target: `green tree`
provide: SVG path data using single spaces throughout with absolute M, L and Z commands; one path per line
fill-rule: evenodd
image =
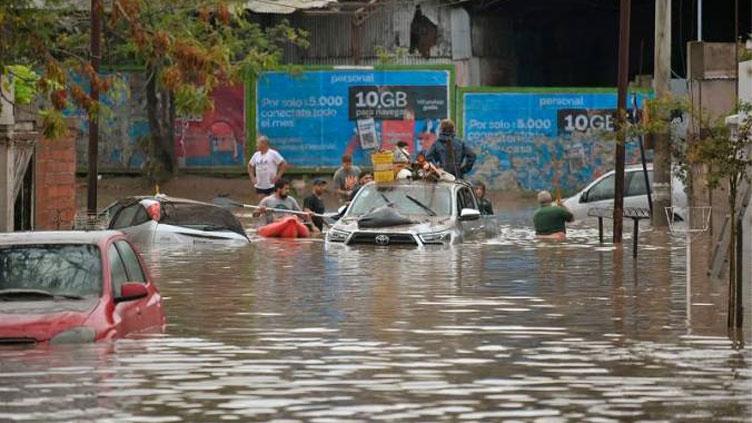
M 750 154 L 752 147 L 752 106 L 748 103 L 740 103 L 738 110 L 738 121 L 735 133 L 724 123 L 720 122 L 710 127 L 699 141 L 690 144 L 687 151 L 687 158 L 689 163 L 700 163 L 705 165 L 707 169 L 706 179 L 708 187 L 712 189 L 720 188 L 724 183 L 728 188 L 728 201 L 730 221 L 730 233 L 728 249 L 729 278 L 728 285 L 729 327 L 739 327 L 741 323 L 740 311 L 737 307 L 741 300 L 739 296 L 740 288 L 736 279 L 736 256 L 737 222 L 736 216 L 737 208 L 737 199 L 741 182 L 750 178 L 749 170 L 752 165 Z
M 150 136 L 147 145 L 147 172 L 151 179 L 158 181 L 168 178 L 176 171 L 173 141 L 175 116 L 199 116 L 213 107 L 210 96 L 214 87 L 241 81 L 264 70 L 279 67 L 281 59 L 281 48 L 286 42 L 307 47 L 306 33 L 293 28 L 286 22 L 266 28 L 252 22 L 242 0 L 108 0 L 105 4 L 104 42 L 106 54 L 102 64 L 137 65 L 144 70 Z M 52 136 L 60 135 L 65 129 L 61 111 L 70 105 L 84 109 L 91 119 L 97 119 L 104 110 L 72 76 L 76 73 L 82 75 L 106 93 L 118 83 L 114 75 L 101 76 L 88 65 L 90 32 L 88 10 L 79 10 L 74 6 L 81 3 L 67 0 L 4 0 L 0 6 L 0 66 L 23 64 L 42 70 L 37 85 L 40 95 L 46 100 L 40 112 L 44 118 L 45 134 Z
M 741 310 L 737 307 L 740 303 L 739 295 L 741 287 L 736 280 L 737 267 L 736 256 L 736 242 L 738 230 L 736 216 L 740 184 L 745 180 L 750 181 L 752 141 L 752 105 L 748 103 L 740 103 L 738 107 L 738 120 L 735 133 L 722 119 L 713 121 L 697 111 L 693 113 L 693 120 L 698 123 L 699 131 L 691 141 L 677 138 L 671 147 L 674 171 L 677 176 L 685 182 L 685 186 L 691 191 L 691 183 L 690 172 L 693 165 L 702 165 L 705 169 L 705 183 L 709 189 L 728 188 L 729 223 L 728 298 L 728 327 L 738 327 L 741 323 Z M 627 129 L 632 134 L 658 134 L 668 132 L 672 121 L 690 111 L 686 100 L 667 98 L 647 100 L 648 119 Z

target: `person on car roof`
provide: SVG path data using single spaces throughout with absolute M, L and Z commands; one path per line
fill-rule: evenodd
M 426 159 L 440 167 L 445 171 L 458 178 L 462 179 L 465 174 L 469 173 L 472 169 L 476 160 L 476 155 L 455 133 L 455 127 L 454 122 L 450 119 L 446 119 L 441 122 L 439 138 L 431 147 L 426 154 Z

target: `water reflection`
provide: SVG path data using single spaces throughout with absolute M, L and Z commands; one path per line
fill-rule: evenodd
M 703 303 L 713 301 L 717 287 L 692 279 L 688 302 L 683 243 L 656 232 L 645 231 L 639 257 L 633 260 L 628 238 L 624 250 L 597 243 L 597 230 L 586 226 L 573 229 L 567 242 L 536 241 L 527 227 L 528 209 L 501 210 L 502 236 L 483 244 L 431 249 L 327 248 L 320 239 L 301 241 L 253 239 L 251 246 L 240 248 L 155 248 L 144 251 L 166 299 L 167 334 L 71 348 L 0 349 L 0 421 L 93 421 L 146 422 L 284 421 L 337 422 L 368 421 L 749 421 L 752 417 L 752 367 L 748 350 L 734 349 L 723 324 L 717 325 L 719 309 L 703 314 Z

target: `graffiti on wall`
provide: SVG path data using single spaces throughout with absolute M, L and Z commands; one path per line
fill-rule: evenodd
M 427 148 L 437 138 L 438 120 L 448 117 L 450 112 L 449 91 L 450 73 L 443 70 L 333 70 L 329 71 L 307 71 L 297 74 L 285 72 L 266 72 L 257 80 L 256 123 L 257 132 L 269 137 L 273 146 L 293 165 L 308 167 L 338 167 L 342 154 L 350 154 L 355 164 L 370 165 L 370 154 L 380 149 L 391 149 L 400 141 L 407 142 L 410 153 Z
M 176 131 L 175 144 L 179 167 L 185 168 L 241 166 L 244 164 L 245 133 L 244 84 L 238 84 L 233 86 L 219 87 L 215 88 L 211 95 L 214 107 L 200 118 L 188 119 L 178 119 L 176 123 Z
M 144 93 L 144 83 L 142 74 L 134 72 L 119 72 L 115 74 L 118 84 L 113 84 L 111 91 L 101 97 L 101 101 L 109 110 L 99 126 L 98 167 L 102 170 L 140 169 L 144 162 L 144 156 L 139 140 L 149 134 L 149 128 L 146 112 L 146 101 Z M 65 113 L 70 117 L 78 117 L 79 121 L 76 142 L 78 168 L 85 168 L 87 164 L 88 151 L 89 123 L 86 114 L 80 110 L 70 110 Z M 74 78 L 80 84 L 88 88 L 88 83 L 81 78 Z
M 202 117 L 191 119 L 177 119 L 176 124 L 175 143 L 179 166 L 185 168 L 240 166 L 244 165 L 245 132 L 244 89 L 243 83 L 230 87 L 217 87 L 211 96 L 215 106 Z M 142 169 L 144 162 L 144 140 L 150 133 L 148 118 L 143 74 L 139 72 L 116 72 L 119 84 L 114 84 L 112 90 L 101 98 L 109 110 L 100 124 L 98 163 L 100 170 L 110 171 Z M 87 153 L 89 126 L 86 114 L 81 110 L 68 110 L 65 115 L 79 118 L 79 130 L 77 136 L 77 166 L 84 169 L 87 165 Z M 79 77 L 76 82 L 87 88 L 88 83 Z
M 526 190 L 559 189 L 570 192 L 581 188 L 589 182 L 613 168 L 615 141 L 604 138 L 604 132 L 613 131 L 617 97 L 615 92 L 571 93 L 478 92 L 464 94 L 462 99 L 463 111 L 463 136 L 468 145 L 476 151 L 478 159 L 470 178 L 481 180 L 491 187 L 506 190 Z M 640 159 L 639 145 L 634 139 L 626 144 L 627 164 L 638 164 Z M 643 95 L 637 95 L 636 100 L 639 108 Z

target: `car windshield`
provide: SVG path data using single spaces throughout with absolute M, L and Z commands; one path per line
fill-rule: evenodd
M 381 186 L 374 184 L 364 187 L 355 199 L 348 212 L 348 216 L 359 216 L 367 213 L 375 208 L 389 203 L 403 214 L 429 216 L 451 216 L 451 191 L 448 187 L 439 185 L 409 185 Z
M 207 204 L 193 203 L 169 202 L 166 201 L 162 203 L 162 213 L 160 223 L 207 231 L 228 230 L 245 236 L 245 231 L 240 223 L 229 210 L 216 206 Z
M 102 285 L 102 277 L 100 253 L 98 246 L 85 244 L 78 245 L 64 244 L 46 244 L 44 245 L 30 245 L 6 247 L 0 247 L 0 294 L 6 295 L 14 293 L 35 292 L 39 294 L 47 293 L 53 296 L 76 297 L 91 297 L 101 295 Z

